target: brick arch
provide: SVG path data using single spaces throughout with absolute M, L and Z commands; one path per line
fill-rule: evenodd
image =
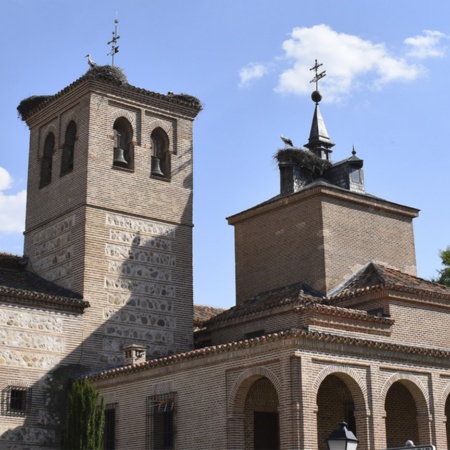
M 61 123 L 61 136 L 64 136 L 66 131 L 67 127 L 71 121 L 74 121 L 77 126 L 77 135 L 79 131 L 79 117 L 77 113 L 74 112 L 70 114 L 66 116 L 65 116 Z M 64 145 L 64 142 L 62 142 L 61 145 Z
M 381 397 L 385 402 L 388 391 L 394 383 L 399 382 L 407 382 L 406 386 L 410 391 L 414 398 L 416 402 L 418 409 L 425 411 L 429 414 L 429 396 L 426 388 L 418 377 L 414 375 L 410 374 L 395 373 L 388 378 L 385 382 L 381 390 Z
M 111 119 L 111 128 L 112 128 L 116 120 L 122 117 L 128 120 L 132 127 L 133 127 L 133 131 L 137 129 L 137 114 L 132 112 L 120 109 L 115 109 L 112 113 L 110 117 Z
M 450 394 L 450 381 L 446 386 L 442 393 L 441 399 L 441 403 L 445 405 L 446 402 L 448 397 Z
M 277 376 L 270 370 L 264 367 L 255 367 L 246 370 L 241 374 L 235 382 L 230 392 L 228 403 L 229 411 L 239 413 L 243 411 L 246 397 L 249 389 L 256 379 L 264 377 L 270 381 L 276 390 L 278 398 L 280 398 L 282 390 L 282 386 Z
M 53 134 L 55 138 L 55 143 L 53 153 L 55 153 L 59 147 L 59 134 L 57 128 L 55 124 L 51 123 L 46 126 L 40 130 L 39 143 L 38 155 L 41 160 L 43 156 L 44 146 L 45 141 L 49 133 L 53 133 Z
M 354 397 L 360 399 L 360 403 L 364 405 L 364 413 L 369 414 L 367 395 L 367 386 L 364 380 L 363 381 L 355 369 L 344 366 L 336 365 L 332 365 L 326 367 L 320 371 L 313 382 L 313 392 L 315 393 L 316 399 L 320 387 L 325 378 L 331 375 L 335 375 L 342 379 L 345 383 Z
M 380 398 L 383 403 L 383 416 L 385 420 L 386 432 L 386 446 L 393 447 L 397 447 L 407 439 L 417 440 L 420 442 L 430 442 L 432 434 L 431 425 L 433 418 L 430 412 L 430 398 L 426 388 L 418 377 L 412 374 L 396 373 L 388 378 L 382 386 Z M 402 389 L 406 390 L 414 404 L 416 412 L 416 416 L 408 414 L 412 409 L 413 405 L 407 406 L 409 401 L 406 397 L 400 402 L 389 399 L 395 403 L 390 403 L 390 408 L 394 407 L 399 404 L 406 405 L 404 411 L 398 408 L 394 409 L 393 416 L 389 417 L 387 409 L 388 395 L 390 391 L 396 384 L 400 384 Z M 395 399 L 399 398 L 398 395 L 402 395 L 400 391 L 395 393 Z M 399 425 L 403 436 L 399 431 Z M 400 427 L 399 421 L 403 422 Z
M 168 148 L 170 153 L 176 154 L 176 153 L 173 124 L 160 119 L 156 119 L 151 121 L 149 129 L 148 139 L 152 140 L 150 138 L 154 130 L 161 128 L 166 134 L 169 140 L 169 144 Z
M 113 130 L 116 121 L 121 118 L 127 120 L 131 128 L 131 132 L 130 137 L 132 145 L 139 145 L 140 138 L 138 135 L 138 131 L 137 112 L 134 113 L 132 112 L 118 109 L 113 111 L 110 117 L 111 118 L 110 129 Z

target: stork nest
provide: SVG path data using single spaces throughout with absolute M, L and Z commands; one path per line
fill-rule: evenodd
M 322 176 L 324 172 L 332 167 L 332 163 L 330 161 L 322 159 L 310 151 L 294 148 L 290 149 L 282 149 L 278 150 L 274 157 L 279 163 L 289 163 L 294 164 L 303 169 L 307 170 L 312 174 L 318 176 Z
M 116 66 L 104 65 L 102 66 L 96 66 L 88 70 L 86 74 L 93 77 L 115 83 L 119 85 L 128 84 L 128 81 L 122 69 Z
M 20 119 L 24 121 L 28 118 L 29 114 L 42 103 L 51 98 L 51 95 L 35 95 L 27 98 L 21 101 L 17 108 L 18 114 Z

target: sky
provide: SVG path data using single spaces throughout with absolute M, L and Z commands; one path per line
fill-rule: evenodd
M 111 40 L 116 14 L 118 19 L 119 50 L 114 63 L 123 69 L 131 85 L 161 93 L 184 93 L 198 97 L 205 107 L 194 122 L 194 303 L 227 308 L 235 304 L 233 228 L 227 224 L 226 218 L 279 194 L 279 172 L 272 155 L 283 146 L 280 134 L 288 137 L 300 148 L 308 141 L 314 107 L 310 95 L 314 88 L 311 69 L 317 59 L 326 75 L 318 84 L 323 98 L 320 108 L 330 137 L 335 144 L 331 158 L 336 162 L 350 156 L 353 146 L 364 163 L 366 192 L 390 201 L 422 210 L 414 222 L 418 275 L 423 278 L 435 277 L 441 265 L 439 251 L 450 245 L 449 227 L 450 217 L 449 185 L 450 153 L 448 142 L 450 87 L 450 2 L 446 0 L 327 0 L 1 0 L 0 31 L 2 55 L 0 72 L 2 145 L 0 152 L 0 252 L 22 254 L 26 192 L 29 130 L 18 117 L 16 108 L 22 99 L 35 95 L 55 94 L 84 74 L 88 68 L 85 56 L 89 52 L 98 65 L 111 64 L 107 42 Z

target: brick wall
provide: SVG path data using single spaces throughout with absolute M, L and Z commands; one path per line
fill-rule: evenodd
M 236 286 L 238 303 L 260 292 L 301 281 L 324 293 L 329 292 L 372 259 L 389 264 L 409 273 L 416 274 L 412 219 L 418 215 L 416 210 L 360 194 L 347 192 L 337 188 L 319 186 L 310 188 L 256 207 L 233 216 L 228 219 L 235 228 Z

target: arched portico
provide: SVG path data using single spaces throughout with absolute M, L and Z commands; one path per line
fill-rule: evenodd
M 271 449 L 276 450 L 280 448 L 280 428 L 278 411 L 281 385 L 275 375 L 269 370 L 265 368 L 252 368 L 242 373 L 231 390 L 228 405 L 230 413 L 228 419 L 228 449 Z
M 431 419 L 429 411 L 428 398 L 427 391 L 418 378 L 412 375 L 395 374 L 383 385 L 382 398 L 384 398 L 386 431 L 386 445 L 388 448 L 395 447 L 402 447 L 407 440 L 413 440 L 417 445 L 431 443 Z
M 345 421 L 349 427 L 357 436 L 360 442 L 358 449 L 364 450 L 369 448 L 369 426 L 368 422 L 369 414 L 367 406 L 365 383 L 361 380 L 356 370 L 345 367 L 336 367 L 332 366 L 323 370 L 316 379 L 314 383 L 317 407 L 316 411 L 317 415 L 317 449 L 327 449 L 326 440 L 330 433 L 337 428 L 340 422 Z

